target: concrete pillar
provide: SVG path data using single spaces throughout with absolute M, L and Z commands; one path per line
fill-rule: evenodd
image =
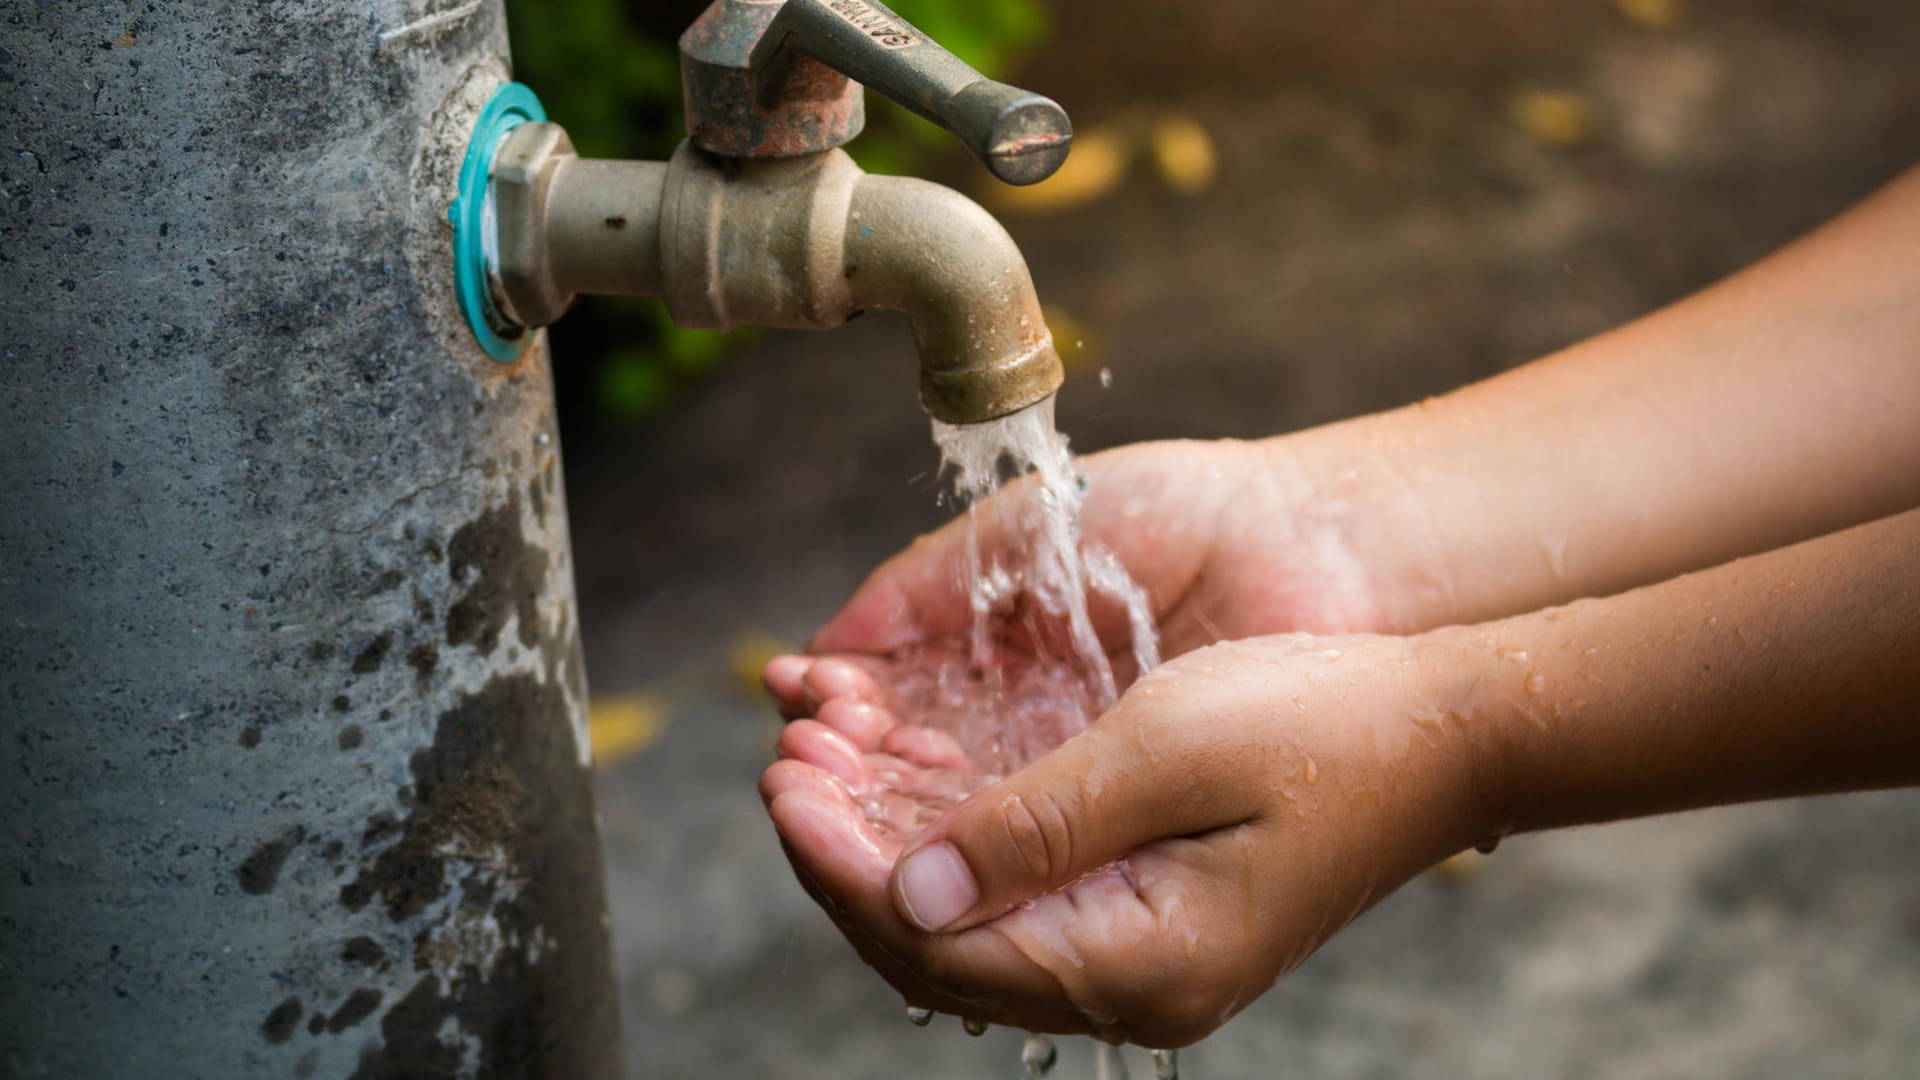
M 0 1074 L 9 1077 L 607 1077 L 619 1071 L 618 1037 L 558 442 L 545 344 L 510 366 L 488 359 L 466 334 L 453 300 L 447 210 L 471 120 L 509 71 L 499 0 L 264 0 L 220 4 L 21 0 L 0 6 L 0 286 L 0 1020 Z

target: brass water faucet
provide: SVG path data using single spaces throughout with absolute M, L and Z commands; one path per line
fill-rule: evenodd
M 1011 184 L 1033 184 L 1054 173 L 1067 156 L 1072 130 L 1064 110 L 1047 98 L 987 79 L 874 0 L 715 0 L 680 40 L 688 137 L 666 163 L 581 159 L 560 127 L 544 121 L 536 103 L 500 124 L 489 141 L 485 121 L 469 155 L 490 153 L 455 207 L 457 249 L 460 224 L 479 231 L 479 266 L 464 269 L 462 300 L 477 333 L 511 343 L 561 317 L 578 293 L 606 293 L 658 297 L 682 327 L 723 330 L 741 326 L 829 328 L 874 307 L 906 312 L 921 358 L 921 400 L 928 414 L 950 423 L 982 423 L 1041 401 L 1058 389 L 1064 375 L 1023 258 L 1004 228 L 976 203 L 948 188 L 913 178 L 868 176 L 839 148 L 864 127 L 863 84 L 956 134 L 996 177 Z

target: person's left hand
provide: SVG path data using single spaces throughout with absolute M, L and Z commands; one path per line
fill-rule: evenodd
M 1280 636 L 1217 645 L 1182 656 L 1138 681 L 1096 724 L 1023 770 L 962 799 L 978 779 L 951 738 L 889 708 L 885 669 L 823 658 L 802 674 L 816 709 L 783 731 L 779 760 L 762 775 L 761 793 L 801 880 L 868 961 L 915 1005 L 978 1020 L 1168 1048 L 1190 1044 L 1219 1026 L 1358 914 L 1422 868 L 1485 837 L 1494 818 L 1486 727 L 1473 725 L 1457 648 L 1438 638 Z

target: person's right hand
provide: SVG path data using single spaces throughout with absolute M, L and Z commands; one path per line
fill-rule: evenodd
M 1015 773 L 959 801 L 900 831 L 875 820 L 872 801 L 900 798 L 900 776 L 936 784 L 954 775 L 940 736 L 873 699 L 878 690 L 840 660 L 821 660 L 822 678 L 848 691 L 783 731 L 779 760 L 761 777 L 760 791 L 801 881 L 867 961 L 915 1005 L 976 1020 L 1166 1048 L 1188 1045 L 1219 1026 L 1376 900 L 1431 863 L 1500 830 L 1498 711 L 1471 696 L 1499 659 L 1473 635 L 1412 637 L 1284 635 L 1224 643 L 1180 657 L 1137 681 L 1094 725 Z

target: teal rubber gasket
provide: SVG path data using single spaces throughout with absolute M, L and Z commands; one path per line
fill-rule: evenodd
M 496 360 L 509 363 L 519 357 L 533 335 L 524 329 L 509 338 L 498 328 L 510 325 L 495 306 L 488 280 L 483 226 L 492 162 L 500 145 L 510 130 L 525 122 L 544 122 L 548 117 L 534 92 L 525 85 L 512 81 L 500 87 L 480 113 L 459 174 L 458 193 L 447 212 L 453 229 L 454 270 L 457 300 L 468 325 L 481 347 Z

